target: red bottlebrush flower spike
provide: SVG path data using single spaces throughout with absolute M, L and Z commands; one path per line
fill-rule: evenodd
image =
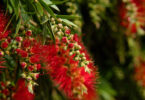
M 126 0 L 128 1 L 123 1 L 123 3 L 121 5 L 119 10 L 121 19 L 121 25 L 125 27 L 126 29 L 127 27 L 127 34 L 130 33 L 136 33 L 140 31 L 138 30 L 143 30 L 145 31 L 143 27 L 145 27 L 144 21 L 145 23 L 144 17 L 145 19 L 145 13 L 144 15 L 145 11 L 145 5 L 144 7 L 145 1 L 143 0 Z
M 84 67 L 80 67 L 79 62 L 78 60 L 74 60 L 74 55 L 70 56 L 69 53 L 70 53 L 70 49 L 65 50 L 61 47 L 65 46 L 61 43 L 59 44 L 44 46 L 41 53 L 43 57 L 44 60 L 43 60 L 47 65 L 48 66 L 44 67 L 48 72 L 56 84 L 59 84 L 60 87 L 59 88 L 64 91 L 67 96 L 72 100 L 89 100 L 87 99 L 93 100 L 97 97 L 95 88 L 96 80 L 96 69 L 91 61 L 90 61 L 88 65 L 83 64 L 86 66 L 87 66 L 90 71 L 90 73 L 86 72 L 86 68 Z M 77 40 L 82 49 L 80 49 L 80 53 L 85 53 L 82 55 L 86 55 L 86 57 L 87 61 L 91 60 L 88 55 L 84 47 L 79 40 L 76 34 L 76 37 L 78 40 Z M 80 48 L 79 45 L 78 47 Z
M 26 83 L 25 84 L 25 79 L 19 79 L 17 83 L 16 91 L 13 96 L 13 100 L 34 100 L 34 94 L 33 94 L 28 91 L 28 87 Z

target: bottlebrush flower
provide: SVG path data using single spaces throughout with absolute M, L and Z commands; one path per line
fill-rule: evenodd
M 86 66 L 90 69 L 90 73 L 89 73 L 85 71 L 85 67 L 81 67 L 78 60 L 74 60 L 74 56 L 77 54 L 73 54 L 72 56 L 69 55 L 70 51 L 70 49 L 64 50 L 63 47 L 64 46 L 63 42 L 59 44 L 46 45 L 44 46 L 42 51 L 41 54 L 42 55 L 44 60 L 43 60 L 46 65 L 45 67 L 44 65 L 44 69 L 46 69 L 55 83 L 59 85 L 60 90 L 63 90 L 68 97 L 72 100 L 86 100 L 90 99 L 91 100 L 95 100 L 97 96 L 96 93 L 95 87 L 96 81 L 96 69 L 91 61 L 90 63 L 89 61 L 91 60 L 85 49 L 85 48 L 79 40 L 78 43 L 81 47 L 80 52 L 87 57 L 86 58 L 86 59 L 89 63 L 88 65 L 84 65 Z M 76 34 L 76 38 L 78 38 Z
M 145 23 L 144 17 L 145 19 L 145 13 L 144 15 L 145 11 L 145 7 L 144 5 L 145 1 L 143 0 L 126 0 L 128 1 L 123 1 L 123 3 L 121 5 L 119 10 L 121 19 L 121 25 L 125 27 L 126 29 L 127 27 L 127 33 L 136 33 L 141 31 L 139 30 L 141 30 L 145 31 L 144 28 L 145 26 L 144 21 Z
M 34 94 L 30 93 L 28 90 L 28 86 L 25 82 L 25 79 L 19 79 L 16 86 L 16 92 L 14 93 L 12 98 L 14 99 L 12 100 L 34 100 Z
M 25 58 L 29 55 L 28 54 L 26 51 L 22 50 L 20 52 L 21 57 Z
M 30 47 L 31 43 L 31 40 L 27 39 L 26 38 L 23 42 L 23 47 L 26 48 Z
M 4 32 L 6 26 L 8 22 L 8 20 L 7 16 L 5 16 L 3 12 L 0 10 L 0 40 L 4 38 L 8 38 L 6 37 L 8 36 L 10 32 L 11 31 L 7 30 Z
M 30 62 L 33 63 L 40 63 L 40 55 L 38 54 L 34 54 L 36 55 L 32 55 L 30 58 Z

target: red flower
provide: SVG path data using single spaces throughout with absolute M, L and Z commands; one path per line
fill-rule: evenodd
M 68 46 L 69 48 L 73 48 L 74 44 L 72 43 L 71 42 Z
M 20 52 L 21 57 L 22 57 L 26 58 L 28 55 L 28 53 L 26 51 L 22 50 Z
M 44 46 L 42 50 L 41 54 L 45 60 L 43 60 L 47 66 L 44 67 L 48 72 L 53 80 L 56 84 L 59 84 L 59 89 L 64 91 L 67 96 L 72 100 L 93 100 L 97 98 L 95 87 L 96 81 L 96 68 L 94 68 L 94 66 L 92 62 L 90 62 L 87 66 L 91 71 L 90 73 L 86 72 L 84 67 L 80 67 L 79 62 L 79 61 L 74 60 L 74 57 L 75 55 L 70 56 L 69 53 L 70 52 L 69 49 L 64 51 L 62 47 L 64 46 L 63 43 L 58 44 L 45 46 Z M 80 51 L 80 52 L 85 54 L 87 60 L 91 60 L 84 47 L 79 40 L 78 36 L 76 34 L 75 38 L 78 43 L 82 48 Z
M 141 58 L 140 60 L 140 64 L 137 66 L 135 66 L 135 76 L 134 74 L 135 78 L 135 79 L 139 84 L 140 85 L 143 87 L 145 87 L 145 60 L 144 62 Z
M 6 86 L 4 82 L 0 82 L 1 87 L 4 88 Z
M 26 38 L 23 42 L 23 47 L 27 48 L 30 47 L 31 43 L 31 40 L 27 39 Z
M 20 55 L 22 56 L 20 57 L 24 57 L 24 58 L 28 56 L 28 53 L 25 51 L 20 49 L 16 49 L 16 52 Z
M 41 64 L 36 64 L 36 69 L 39 70 L 41 69 Z
M 32 31 L 30 30 L 29 29 L 26 33 L 27 36 L 31 36 L 32 35 Z
M 23 62 L 22 61 L 21 66 L 23 69 L 27 66 L 26 62 Z
M 39 63 L 40 61 L 40 55 L 37 54 L 30 57 L 30 62 L 33 63 Z
M 9 35 L 10 31 L 8 30 L 7 29 L 4 33 L 4 30 L 8 22 L 8 20 L 7 15 L 6 17 L 2 11 L 0 11 L 0 40 L 7 37 Z
M 139 28 L 143 29 L 144 31 L 145 23 L 144 25 L 145 19 L 144 21 L 145 13 L 144 15 L 145 11 L 145 5 L 144 7 L 145 1 L 143 0 L 127 0 L 129 1 L 124 1 L 120 6 L 119 12 L 120 12 L 121 21 L 121 25 L 125 27 L 125 29 L 126 27 L 128 31 L 127 32 L 133 33 L 137 33 Z M 136 26 L 136 23 L 138 23 L 138 26 Z M 133 16 L 135 17 L 132 17 Z M 136 22 L 133 22 L 134 21 Z
M 34 66 L 30 66 L 32 65 L 28 66 L 28 70 L 31 71 L 35 70 L 34 69 Z
M 65 32 L 66 34 L 70 34 L 71 32 L 70 28 L 69 30 L 68 28 Z
M 1 43 L 1 47 L 4 49 L 8 47 L 8 43 L 6 41 Z
M 10 93 L 8 89 L 4 89 L 3 91 L 2 89 L 2 93 L 6 96 L 10 94 L 8 93 Z
M 136 24 L 135 23 L 131 25 L 131 31 L 132 33 L 136 33 L 137 31 Z
M 22 37 L 16 37 L 16 41 L 18 42 L 22 41 Z
M 15 94 L 13 96 L 13 100 L 34 100 L 34 94 L 31 94 L 28 90 L 28 86 L 26 84 L 24 79 L 19 79 L 17 83 L 17 86 Z
M 67 43 L 68 39 L 67 41 L 67 37 L 63 37 L 62 40 L 62 42 Z
M 77 34 L 74 34 L 73 40 L 76 42 L 80 41 L 79 40 Z
M 32 46 L 30 50 L 31 53 L 33 54 L 37 54 L 41 53 L 42 49 L 40 44 L 36 44 Z

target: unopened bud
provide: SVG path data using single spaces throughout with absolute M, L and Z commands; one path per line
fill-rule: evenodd
M 69 55 L 72 56 L 73 54 L 73 52 L 70 52 Z
M 58 25 L 59 28 L 63 28 L 63 26 L 60 22 Z
M 58 22 L 62 22 L 62 19 L 60 18 L 57 19 Z
M 26 78 L 26 74 L 24 73 L 21 74 L 22 78 Z
M 32 32 L 33 31 L 30 30 L 26 31 L 26 35 L 29 36 L 33 35 L 32 34 Z
M 77 49 L 76 54 L 80 54 L 80 51 L 78 50 Z
M 26 62 L 21 62 L 21 64 L 20 64 L 22 68 L 22 69 L 26 68 L 27 65 Z
M 84 62 L 81 62 L 81 67 L 84 67 L 85 66 Z
M 0 56 L 1 58 L 4 54 L 4 52 L 2 51 L 0 51 Z
M 69 29 L 68 26 L 64 26 L 64 29 L 67 30 Z
M 56 20 L 53 18 L 51 18 L 51 21 L 54 22 Z
M 31 79 L 32 81 L 32 77 L 29 76 L 25 78 L 30 81 Z
M 86 57 L 82 57 L 82 60 L 86 60 Z

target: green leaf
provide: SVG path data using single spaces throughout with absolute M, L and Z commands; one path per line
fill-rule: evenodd
M 48 31 L 49 34 L 54 43 L 55 43 L 55 37 L 53 31 L 52 31 L 50 23 L 47 25 L 49 26 Z
M 53 3 L 49 0 L 42 0 L 47 4 L 51 4 Z
M 56 15 L 57 18 L 68 19 L 76 19 L 80 18 L 80 16 L 72 15 Z
M 35 6 L 37 10 L 41 17 L 42 15 L 43 17 L 43 8 L 39 2 L 37 2 L 36 4 L 35 2 Z
M 73 26 L 77 28 L 78 26 L 72 22 L 66 19 L 62 19 L 63 22 L 69 25 Z
M 12 14 L 13 10 L 13 8 L 8 4 L 7 8 L 8 8 L 10 14 Z
M 55 1 L 45 0 L 43 0 L 46 4 L 51 5 L 55 5 L 62 4 L 68 1 L 68 0 Z
M 25 22 L 23 23 L 27 23 L 30 19 L 30 17 L 25 10 L 23 6 L 21 8 L 21 12 L 22 20 Z
M 60 11 L 60 9 L 55 5 L 50 5 L 51 7 L 58 11 Z
M 19 19 L 17 26 L 16 24 L 16 29 L 15 33 L 18 33 L 21 25 L 21 19 Z
M 44 1 L 40 0 L 39 1 L 40 3 L 45 9 L 49 14 L 55 18 L 56 18 L 56 17 L 53 11 L 52 10 Z
M 10 0 L 10 2 L 14 10 L 15 16 L 16 14 L 16 19 L 18 19 L 19 15 L 19 0 Z
M 44 19 L 41 23 L 42 24 L 46 24 L 44 23 L 48 22 L 49 18 Z
M 53 5 L 52 1 L 48 0 L 43 0 L 47 5 L 53 8 L 58 11 L 60 11 L 58 7 L 54 4 Z
M 69 0 L 63 0 L 59 1 L 52 1 L 52 5 L 53 4 L 57 5 L 62 4 L 68 1 Z

